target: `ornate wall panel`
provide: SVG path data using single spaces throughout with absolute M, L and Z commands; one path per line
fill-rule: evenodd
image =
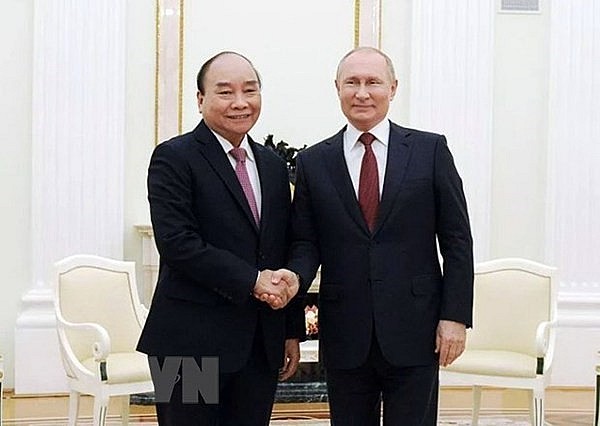
M 125 2 L 104 0 L 87 1 L 46 0 L 34 2 L 34 36 L 32 124 L 32 242 L 31 259 L 33 283 L 31 288 L 24 296 L 15 331 L 15 392 L 20 393 L 51 393 L 65 390 L 65 377 L 59 360 L 54 321 L 51 273 L 53 263 L 63 257 L 78 253 L 88 253 L 118 258 L 123 256 L 123 162 L 125 117 Z
M 569 2 L 555 0 L 550 3 L 552 24 L 551 41 L 550 113 L 548 188 L 548 255 L 559 268 L 561 291 L 591 293 L 600 300 L 600 172 L 600 48 L 600 3 L 592 0 Z
M 449 144 L 463 179 L 468 200 L 475 245 L 476 261 L 484 260 L 489 256 L 490 233 L 490 216 L 492 119 L 493 19 L 493 1 L 470 0 L 459 2 L 451 0 L 421 0 L 412 4 L 412 54 L 410 66 L 410 126 L 443 133 L 447 136 Z

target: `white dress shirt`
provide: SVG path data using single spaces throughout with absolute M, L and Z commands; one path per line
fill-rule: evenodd
M 246 167 L 255 198 L 256 204 L 260 216 L 262 202 L 261 189 L 259 176 L 255 158 L 252 150 L 249 144 L 247 135 L 245 135 L 240 145 L 240 148 L 244 148 L 246 152 Z M 235 147 L 226 139 L 218 134 L 213 132 L 226 154 L 229 161 L 233 169 L 235 170 L 236 164 L 235 158 L 230 154 L 230 150 Z
M 348 123 L 344 136 L 344 143 L 343 147 L 345 159 L 355 192 L 358 200 L 358 195 L 360 175 L 362 160 L 365 150 L 364 144 L 357 139 L 365 132 L 360 131 Z M 387 117 L 367 132 L 376 137 L 371 146 L 377 161 L 380 200 L 382 195 L 387 159 L 390 128 L 390 123 Z

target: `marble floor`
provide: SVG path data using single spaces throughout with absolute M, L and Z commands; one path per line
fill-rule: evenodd
M 15 396 L 8 392 L 3 401 L 3 426 L 66 426 L 68 401 L 67 396 L 29 397 Z M 593 425 L 594 404 L 595 398 L 593 389 L 548 389 L 546 401 L 546 426 L 589 426 Z M 526 396 L 518 391 L 492 390 L 484 391 L 480 426 L 520 426 L 529 425 L 526 407 Z M 292 404 L 276 404 L 273 415 L 272 426 L 329 426 L 327 403 Z M 440 400 L 440 417 L 438 426 L 467 426 L 471 423 L 469 419 L 470 393 L 465 390 L 449 389 L 442 389 Z M 131 405 L 130 425 L 156 426 L 156 420 L 153 405 Z M 92 399 L 85 396 L 81 402 L 79 426 L 91 426 Z M 107 426 L 116 426 L 122 424 L 118 415 L 119 400 L 111 400 Z

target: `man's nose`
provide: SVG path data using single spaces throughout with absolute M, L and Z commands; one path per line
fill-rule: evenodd
M 244 93 L 238 93 L 234 95 L 234 100 L 233 98 L 232 106 L 236 108 L 243 108 L 247 106 L 248 104 L 246 96 Z
M 356 93 L 356 97 L 358 97 L 360 99 L 364 99 L 369 97 L 370 95 L 365 84 L 363 83 L 361 83 L 358 87 Z

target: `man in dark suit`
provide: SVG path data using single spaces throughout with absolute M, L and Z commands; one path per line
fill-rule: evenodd
M 299 154 L 292 214 L 293 240 L 289 269 L 300 274 L 303 292 L 311 282 L 320 263 L 319 337 L 326 369 L 332 423 L 337 426 L 379 426 L 382 399 L 385 426 L 436 425 L 439 365 L 448 365 L 463 352 L 466 338 L 465 327 L 471 325 L 473 272 L 472 243 L 466 204 L 461 182 L 444 136 L 400 127 L 387 119 L 389 104 L 396 92 L 397 82 L 391 60 L 381 51 L 371 48 L 358 48 L 348 53 L 339 64 L 335 83 L 343 112 L 348 120 L 347 126 L 333 136 Z M 439 263 L 436 240 L 443 258 L 443 273 Z
M 169 401 L 156 403 L 159 424 L 183 426 L 192 425 L 248 426 L 268 425 L 278 377 L 283 380 L 295 373 L 299 360 L 299 340 L 305 336 L 303 307 L 295 300 L 288 304 L 299 289 L 294 274 L 287 275 L 288 286 L 272 283 L 272 271 L 283 266 L 288 252 L 290 196 L 287 168 L 283 161 L 268 149 L 254 142 L 247 134 L 258 119 L 261 107 L 261 83 L 257 72 L 248 59 L 234 52 L 222 52 L 206 62 L 198 73 L 198 104 L 203 120 L 192 132 L 176 137 L 157 146 L 152 156 L 148 173 L 148 194 L 155 239 L 160 256 L 159 278 L 148 317 L 137 348 L 147 354 L 152 368 L 154 359 L 163 369 L 169 359 L 191 358 L 201 367 L 203 357 L 219 357 L 219 404 L 186 401 L 185 369 L 181 369 Z M 274 295 L 273 307 L 259 300 L 260 294 Z M 152 370 L 155 387 L 164 385 L 155 366 Z

